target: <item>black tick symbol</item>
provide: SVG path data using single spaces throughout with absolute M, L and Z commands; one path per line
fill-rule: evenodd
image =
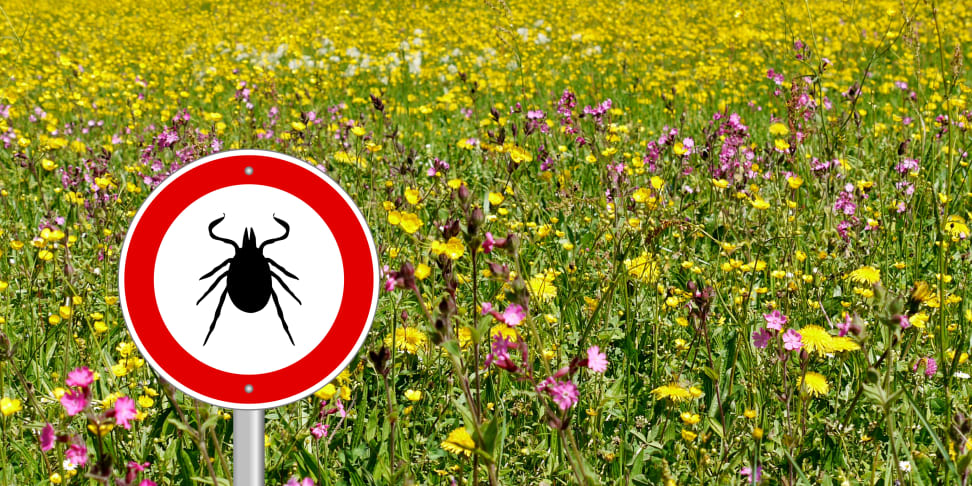
M 263 248 L 272 243 L 286 239 L 290 231 L 290 225 L 274 215 L 273 218 L 286 230 L 282 236 L 270 239 L 257 246 L 254 229 L 250 228 L 244 230 L 242 246 L 238 246 L 234 241 L 216 236 L 212 229 L 225 219 L 225 215 L 209 224 L 209 234 L 213 239 L 232 245 L 236 254 L 222 263 L 200 278 L 202 280 L 212 276 L 223 267 L 229 263 L 229 269 L 220 275 L 198 301 L 196 306 L 217 286 L 222 279 L 227 278 L 227 284 L 221 296 L 212 322 L 204 342 L 206 344 L 215 327 L 227 294 L 235 306 L 242 311 L 252 314 L 263 309 L 271 297 L 276 307 L 277 313 L 291 343 L 295 345 L 286 322 L 276 294 L 271 284 L 273 278 L 302 306 L 301 302 L 281 278 L 270 267 L 271 265 L 293 279 L 299 278 L 263 254 Z

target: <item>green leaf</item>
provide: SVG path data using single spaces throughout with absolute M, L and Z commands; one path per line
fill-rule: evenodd
M 921 410 L 919 410 L 911 395 L 906 389 L 902 388 L 906 400 L 913 410 L 926 431 L 932 439 L 942 458 L 957 481 L 961 482 L 961 477 L 956 469 L 955 465 L 943 444 L 926 419 Z

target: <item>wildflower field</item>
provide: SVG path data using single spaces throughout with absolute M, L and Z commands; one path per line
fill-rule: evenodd
M 229 485 L 232 473 L 232 412 L 190 399 L 156 376 L 133 344 L 119 308 L 117 262 L 126 231 L 140 204 L 170 173 L 206 155 L 239 148 L 274 150 L 308 161 L 340 183 L 360 207 L 373 233 L 383 271 L 377 316 L 360 356 L 331 384 L 297 403 L 267 411 L 266 480 L 269 485 L 860 484 L 965 484 L 972 468 L 972 312 L 969 293 L 972 181 L 969 176 L 972 10 L 967 2 L 911 1 L 470 2 L 188 1 L 183 2 L 2 0 L 0 15 L 0 484 Z

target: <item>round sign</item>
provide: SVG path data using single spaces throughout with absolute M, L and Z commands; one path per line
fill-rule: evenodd
M 179 169 L 152 192 L 140 208 L 130 226 L 122 249 L 119 273 L 120 304 L 132 338 L 150 365 L 163 377 L 184 392 L 206 402 L 234 409 L 264 409 L 289 403 L 305 397 L 335 378 L 353 359 L 367 335 L 375 313 L 379 288 L 379 267 L 373 239 L 362 215 L 348 195 L 319 169 L 291 157 L 267 151 L 241 150 L 212 155 Z

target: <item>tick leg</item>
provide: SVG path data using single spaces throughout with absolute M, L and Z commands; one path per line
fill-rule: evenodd
M 286 275 L 291 278 L 299 280 L 299 278 L 295 275 L 290 272 L 270 258 L 266 258 L 267 261 L 272 265 L 281 271 Z
M 208 332 L 206 337 L 204 341 L 204 346 L 205 346 L 215 327 L 216 322 L 221 313 L 221 309 L 224 303 L 225 298 L 228 293 L 228 289 L 225 289 L 222 294 L 215 312 L 215 315 Z M 279 306 L 278 309 L 279 312 Z
M 221 268 L 228 263 L 232 261 L 232 258 L 228 258 L 223 262 L 206 274 L 202 276 L 199 280 L 202 280 L 207 278 L 213 275 L 214 274 Z
M 196 305 L 199 305 L 204 298 L 218 285 L 220 281 L 228 275 L 228 273 L 222 273 L 213 283 L 209 288 L 198 301 Z
M 238 252 L 239 247 L 234 241 L 224 238 L 218 236 L 214 234 L 213 230 L 219 223 L 225 219 L 225 213 L 223 216 L 211 222 L 208 228 L 210 236 L 215 240 L 226 243 L 232 245 Z
M 277 310 L 278 315 L 280 319 L 284 329 L 288 336 L 292 344 L 292 345 L 296 346 L 294 342 L 284 317 L 282 309 L 280 306 L 276 293 L 271 288 L 271 295 Z
M 266 246 L 275 242 L 280 241 L 285 239 L 289 236 L 290 228 L 289 224 L 274 215 L 273 217 L 285 230 L 284 234 L 279 237 L 270 239 L 262 243 L 259 248 L 261 250 Z
M 275 278 L 292 297 L 302 306 L 302 303 L 291 290 L 278 275 L 271 271 L 271 276 Z

